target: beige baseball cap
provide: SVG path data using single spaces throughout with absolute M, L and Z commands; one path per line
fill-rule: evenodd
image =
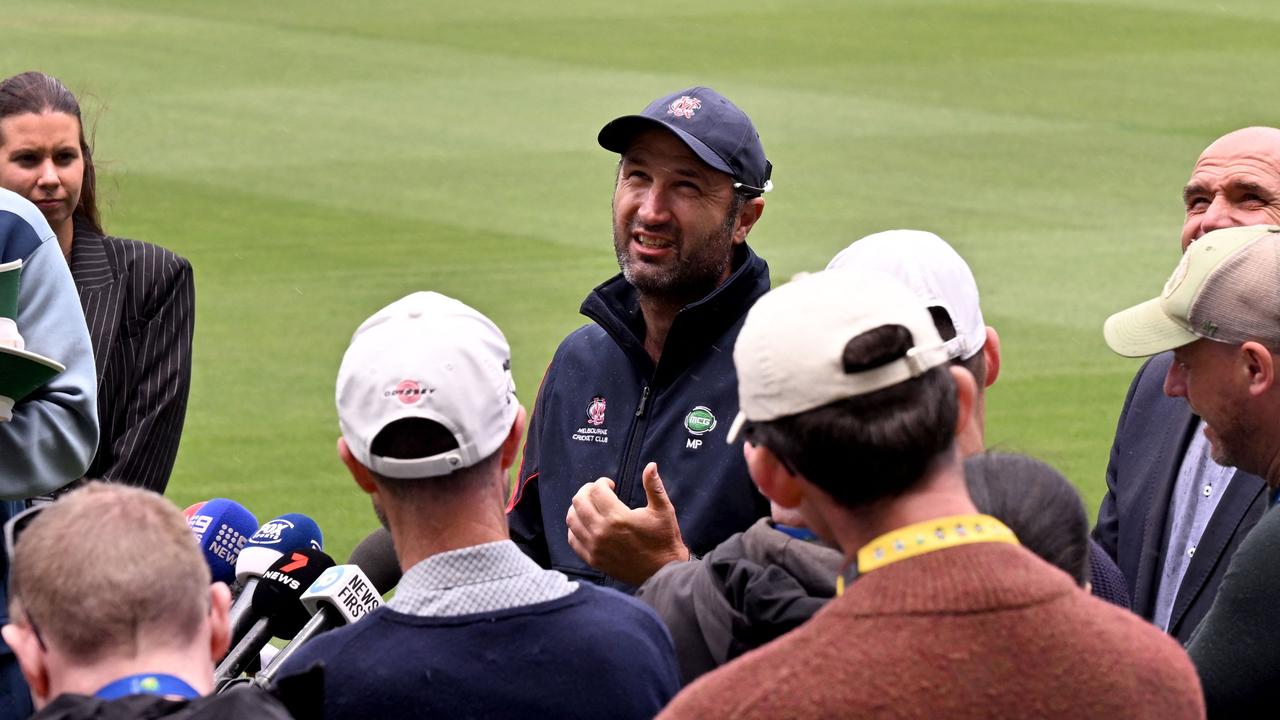
M 745 422 L 768 421 L 801 413 L 846 398 L 871 393 L 911 379 L 949 361 L 949 356 L 923 300 L 898 281 L 846 269 L 835 269 L 803 276 L 764 295 L 748 313 L 734 348 L 740 409 L 728 433 L 728 442 L 734 442 Z M 863 333 L 885 325 L 901 325 L 911 333 L 913 347 L 900 358 L 868 370 L 847 373 L 843 360 L 846 344 Z
M 1235 344 L 1253 340 L 1280 351 L 1280 226 L 1257 225 L 1222 229 L 1210 232 L 1191 244 L 1166 284 L 1160 296 L 1112 315 L 1104 324 L 1104 338 L 1113 352 L 1128 357 L 1144 357 L 1180 347 L 1201 338 Z

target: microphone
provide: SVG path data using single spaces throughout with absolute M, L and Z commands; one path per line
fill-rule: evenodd
M 267 667 L 255 676 L 254 683 L 265 688 L 270 687 L 280 670 L 304 644 L 320 634 L 355 622 L 383 605 L 382 595 L 393 586 L 379 587 L 355 563 L 329 567 L 301 596 L 302 604 L 313 614 L 310 619 L 270 663 Z
M 304 549 L 322 550 L 322 534 L 316 523 L 307 516 L 296 513 L 289 513 L 275 518 L 262 525 L 248 540 L 235 563 L 235 578 L 242 588 L 230 610 L 231 642 L 233 646 L 243 638 L 255 621 L 251 608 L 252 599 L 261 576 L 286 553 Z
M 384 528 L 378 528 L 372 532 L 354 548 L 348 560 L 348 564 L 359 566 L 373 582 L 381 594 L 388 592 L 398 584 L 402 574 L 389 531 Z
M 198 512 L 208 501 L 200 501 L 187 507 L 183 512 L 184 517 L 189 523 L 192 516 Z
M 288 637 L 298 632 L 309 619 L 309 613 L 299 600 L 304 591 L 327 569 L 334 566 L 334 560 L 321 551 L 305 548 L 284 553 L 262 576 L 252 596 L 251 609 L 253 620 L 248 630 L 221 662 L 215 672 L 215 685 L 219 690 L 242 674 L 273 636 Z
M 212 579 L 230 584 L 235 578 L 234 570 L 240 553 L 257 525 L 257 521 L 251 512 L 235 501 L 223 498 L 215 498 L 204 503 L 189 516 L 188 524 L 194 535 L 210 568 Z

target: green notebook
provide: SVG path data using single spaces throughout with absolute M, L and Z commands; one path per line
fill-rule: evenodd
M 56 361 L 28 351 L 0 345 L 0 422 L 11 419 L 13 406 L 64 370 L 64 366 Z M 0 264 L 0 318 L 11 320 L 16 319 L 21 270 L 21 260 Z
M 16 319 L 17 314 L 22 261 L 16 260 L 11 262 L 0 264 L 0 318 Z

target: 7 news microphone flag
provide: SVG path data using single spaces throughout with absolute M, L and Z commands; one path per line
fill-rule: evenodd
M 304 515 L 296 513 L 287 513 L 264 523 L 248 540 L 235 562 L 234 577 L 241 587 L 240 593 L 233 604 L 230 612 L 231 642 L 233 646 L 248 632 L 253 623 L 251 607 L 260 577 L 286 553 L 304 549 L 323 550 L 323 540 L 321 532 L 315 521 Z
M 252 598 L 251 611 L 252 622 L 249 629 L 218 666 L 215 672 L 215 686 L 221 688 L 240 676 L 259 654 L 272 637 L 292 637 L 309 621 L 310 614 L 300 601 L 300 597 L 325 570 L 334 565 L 333 559 L 321 551 L 308 548 L 290 552 L 282 556 L 263 575 Z

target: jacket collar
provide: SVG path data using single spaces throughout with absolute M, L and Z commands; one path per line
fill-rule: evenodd
M 68 261 L 69 267 L 79 289 L 91 289 L 111 284 L 115 279 L 115 274 L 109 259 L 103 242 L 104 236 L 96 231 L 81 219 L 75 217 L 73 227 L 72 251 Z
M 639 302 L 639 293 L 620 273 L 594 289 L 582 303 L 580 312 L 600 325 L 628 355 L 637 366 L 657 384 L 674 377 L 701 355 L 742 317 L 755 301 L 770 289 L 768 264 L 745 243 L 734 247 L 733 271 L 727 280 L 702 299 L 684 306 L 678 313 L 668 334 L 661 359 L 660 367 L 656 368 L 644 348 L 645 325 Z

